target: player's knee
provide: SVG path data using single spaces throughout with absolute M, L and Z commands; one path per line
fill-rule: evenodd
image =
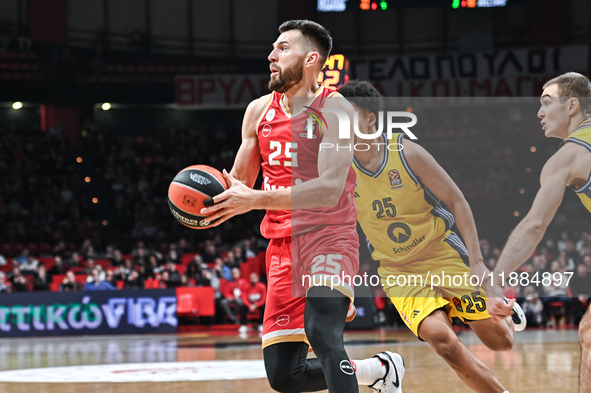
M 500 334 L 496 336 L 494 340 L 490 340 L 490 342 L 487 342 L 486 345 L 488 348 L 494 351 L 508 351 L 512 349 L 514 345 L 514 341 L 513 336 L 510 332 L 505 334 Z
M 267 374 L 267 378 L 272 389 L 278 392 L 284 393 L 288 393 L 295 392 L 294 388 L 296 388 L 296 381 L 291 370 L 280 367 L 274 367 L 267 364 L 266 370 Z
M 487 347 L 491 350 L 496 352 L 505 351 L 509 351 L 513 349 L 514 343 L 512 337 L 499 337 L 498 339 L 493 342 L 488 344 Z
M 332 332 L 330 328 L 326 326 L 322 326 L 322 324 L 315 321 L 306 321 L 305 328 L 306 335 L 311 345 L 315 352 L 322 352 L 325 348 L 329 350 L 336 347 L 333 345 L 337 344 L 339 339 L 337 335 Z
M 461 350 L 462 345 L 460 341 L 456 335 L 446 331 L 434 334 L 426 340 L 431 345 L 438 355 L 447 360 L 453 361 L 453 360 L 458 358 L 458 354 Z

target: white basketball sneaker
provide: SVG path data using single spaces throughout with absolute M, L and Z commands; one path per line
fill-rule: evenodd
M 514 331 L 517 332 L 523 331 L 526 328 L 527 322 L 525 315 L 520 305 L 516 302 L 515 301 L 512 308 L 513 312 L 512 316 L 511 317 L 514 323 Z M 504 298 L 505 303 L 507 303 L 507 298 Z
M 386 365 L 386 374 L 384 378 L 380 379 L 370 386 L 374 392 L 383 393 L 402 393 L 401 383 L 405 372 L 405 366 L 403 358 L 400 354 L 388 351 L 384 351 L 374 356 L 380 359 Z

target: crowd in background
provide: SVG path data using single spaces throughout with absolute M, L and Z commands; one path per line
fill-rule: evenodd
M 230 169 L 239 144 L 240 117 L 229 113 L 225 116 L 207 116 L 189 126 L 159 127 L 143 132 L 126 132 L 99 128 L 88 122 L 83 127 L 80 143 L 73 143 L 58 123 L 47 130 L 0 127 L 0 265 L 4 265 L 0 278 L 0 292 L 42 291 L 50 289 L 54 275 L 61 275 L 58 290 L 128 289 L 149 287 L 210 286 L 216 288 L 217 322 L 243 322 L 245 301 L 224 286 L 228 282 L 241 292 L 266 278 L 237 277 L 244 259 L 258 255 L 267 246 L 257 230 L 264 212 L 258 211 L 235 217 L 216 229 L 202 231 L 185 228 L 172 217 L 167 204 L 167 188 L 172 178 L 183 168 L 197 163 Z M 449 120 L 425 117 L 419 143 L 428 149 L 457 182 L 471 204 L 481 236 L 483 254 L 488 267 L 493 267 L 508 233 L 520 217 L 506 214 L 506 205 L 529 205 L 537 184 L 538 167 L 557 147 L 540 144 L 536 155 L 529 137 L 512 133 L 517 126 L 509 119 L 490 120 L 482 114 L 482 129 L 470 129 L 471 122 L 452 113 Z M 519 271 L 531 278 L 530 285 L 506 287 L 508 297 L 519 298 L 533 326 L 577 323 L 586 306 L 591 286 L 591 235 L 583 230 L 587 222 L 581 213 L 582 208 L 571 191 L 567 196 L 538 251 Z M 375 271 L 376 263 L 362 261 L 363 270 Z M 572 272 L 568 287 L 556 281 Z M 191 261 L 180 263 L 182 255 L 195 254 Z M 553 280 L 542 283 L 542 273 L 550 273 Z M 39 262 L 39 256 L 51 259 L 51 263 Z M 383 319 L 386 323 L 395 313 L 388 313 Z M 432 122 L 442 127 L 434 132 Z M 518 194 L 526 194 L 521 203 Z

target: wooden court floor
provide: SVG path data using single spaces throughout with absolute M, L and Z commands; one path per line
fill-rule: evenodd
M 220 364 L 228 360 L 262 359 L 259 333 L 241 337 L 231 331 L 220 334 L 198 333 L 181 335 L 41 338 L 0 339 L 0 376 L 4 370 L 26 370 L 29 374 L 18 382 L 0 382 L 0 393 L 118 393 L 137 392 L 146 393 L 245 392 L 273 392 L 264 378 L 231 380 L 156 382 L 127 382 L 123 383 L 99 382 L 72 383 L 59 381 L 50 383 L 35 381 L 46 367 L 117 364 L 210 361 Z M 485 348 L 471 332 L 460 332 L 460 338 L 497 376 L 503 385 L 512 393 L 528 393 L 550 391 L 577 392 L 580 349 L 577 330 L 530 330 L 516 334 L 516 348 L 511 352 L 495 353 Z M 346 332 L 347 351 L 352 359 L 366 358 L 384 350 L 398 351 L 405 358 L 406 370 L 403 382 L 403 392 L 440 392 L 457 393 L 470 391 L 444 361 L 440 359 L 428 345 L 420 342 L 410 333 L 404 330 L 379 330 L 371 332 Z M 369 388 L 361 387 L 359 392 L 371 392 Z M 78 371 L 72 367 L 73 375 Z

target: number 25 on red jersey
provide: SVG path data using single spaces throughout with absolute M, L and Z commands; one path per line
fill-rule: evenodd
M 285 142 L 275 141 L 271 140 L 269 147 L 271 151 L 268 157 L 268 162 L 270 166 L 277 165 L 282 165 L 286 167 L 298 167 L 297 157 L 297 153 L 296 151 L 298 144 L 294 142 Z M 283 160 L 277 159 L 283 152 L 285 159 Z

